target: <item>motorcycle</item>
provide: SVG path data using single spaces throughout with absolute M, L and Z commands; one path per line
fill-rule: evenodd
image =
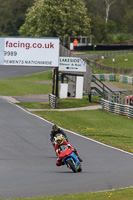
M 66 164 L 68 168 L 72 170 L 72 171 L 76 173 L 77 172 L 81 172 L 82 170 L 81 165 L 77 156 L 67 145 L 61 145 L 59 149 L 59 156 L 62 160 L 64 163 L 65 164 Z

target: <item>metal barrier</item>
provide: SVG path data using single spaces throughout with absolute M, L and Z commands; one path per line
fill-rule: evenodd
M 56 103 L 57 99 L 55 95 L 51 94 L 49 94 L 49 103 L 52 108 L 56 108 Z
M 129 84 L 133 85 L 133 77 L 122 75 L 120 75 L 120 82 L 124 83 L 125 84 Z
M 108 112 L 120 115 L 125 116 L 129 118 L 133 118 L 133 108 L 132 106 L 120 104 L 112 102 L 102 99 L 101 100 L 102 109 L 103 109 Z
M 114 74 L 92 74 L 92 82 L 95 76 L 97 78 L 101 81 L 113 81 L 111 82 L 116 81 L 116 75 Z

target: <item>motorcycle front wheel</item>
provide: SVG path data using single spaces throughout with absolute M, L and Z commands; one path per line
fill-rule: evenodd
M 78 170 L 76 171 L 81 172 L 82 170 L 81 165 L 79 163 Z
M 69 161 L 68 159 L 67 164 L 70 169 L 72 169 L 72 171 L 76 173 L 77 171 L 74 164 L 70 159 Z

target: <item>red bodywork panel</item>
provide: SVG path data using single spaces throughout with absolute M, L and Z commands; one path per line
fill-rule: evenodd
M 66 150 L 62 151 L 59 151 L 61 152 L 57 155 L 61 158 L 64 158 L 68 156 L 72 153 L 71 149 L 69 149 L 66 145 Z

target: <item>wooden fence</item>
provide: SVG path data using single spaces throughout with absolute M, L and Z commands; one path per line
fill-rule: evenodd
M 117 68 L 113 67 L 113 63 L 112 62 L 112 66 L 106 66 L 98 63 L 95 61 L 103 59 L 104 57 L 108 57 L 120 55 L 125 55 L 131 53 L 133 53 L 133 51 L 128 50 L 130 51 L 114 52 L 110 52 L 99 54 L 95 54 L 86 59 L 88 64 L 91 66 L 94 66 L 99 69 L 109 71 L 111 73 L 118 74 L 116 73 L 121 74 L 129 74 L 133 73 L 133 69 L 129 68 Z

